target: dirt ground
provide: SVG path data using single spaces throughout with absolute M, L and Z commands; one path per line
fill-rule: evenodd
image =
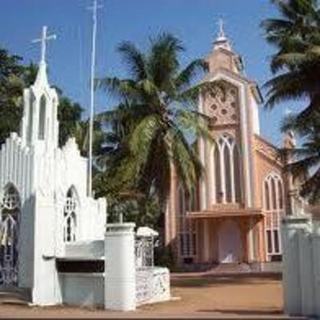
M 106 311 L 101 309 L 87 308 L 78 308 L 66 306 L 52 307 L 31 307 L 23 305 L 10 305 L 6 304 L 0 305 L 0 318 L 20 317 L 39 318 L 118 318 L 126 317 L 129 318 L 184 318 L 188 319 L 193 318 L 209 318 L 230 319 L 234 318 L 249 319 L 256 318 L 265 319 L 283 319 L 288 318 L 282 314 L 282 287 L 280 277 L 272 276 L 207 276 L 187 275 L 183 275 L 173 276 L 172 285 L 172 296 L 176 298 L 169 302 L 143 306 L 134 312 L 122 313 Z

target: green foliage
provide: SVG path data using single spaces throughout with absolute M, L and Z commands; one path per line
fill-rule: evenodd
M 186 68 L 182 69 L 178 58 L 184 49 L 180 40 L 170 34 L 165 33 L 149 40 L 149 47 L 146 52 L 142 52 L 131 42 L 122 42 L 118 49 L 128 70 L 128 78 L 107 77 L 97 81 L 97 88 L 104 90 L 109 94 L 118 99 L 119 103 L 112 110 L 100 114 L 99 118 L 109 130 L 107 136 L 109 150 L 99 159 L 104 163 L 106 170 L 104 174 L 105 180 L 111 182 L 105 188 L 104 193 L 117 197 L 117 201 L 125 201 L 120 195 L 124 193 L 142 194 L 145 199 L 157 199 L 160 212 L 165 210 L 166 202 L 170 189 L 171 171 L 174 167 L 181 182 L 188 191 L 196 184 L 202 172 L 202 168 L 196 152 L 192 147 L 192 143 L 197 137 L 207 135 L 207 118 L 197 111 L 197 101 L 199 92 L 205 85 L 192 86 L 206 68 L 206 63 L 201 60 L 192 61 Z
M 59 102 L 58 110 L 59 130 L 59 146 L 63 146 L 66 142 L 69 136 L 75 136 L 79 125 L 81 120 L 81 115 L 83 110 L 78 103 L 74 103 L 68 98 L 60 95 Z
M 22 116 L 22 95 L 24 87 L 30 85 L 34 78 L 34 65 L 32 64 L 25 66 L 21 64 L 22 58 L 18 56 L 9 54 L 7 50 L 0 48 L 0 120 L 0 145 L 9 136 L 10 132 L 19 132 L 20 120 Z
M 176 260 L 171 246 L 159 246 L 155 248 L 155 253 L 154 251 L 155 257 L 154 255 L 155 261 L 155 265 L 169 268 L 171 272 L 172 271 L 178 271 L 177 269 Z
M 314 148 L 318 145 L 318 119 L 320 112 L 320 84 L 319 80 L 320 68 L 320 8 L 317 0 L 273 0 L 280 16 L 276 18 L 268 19 L 262 23 L 266 36 L 267 41 L 276 48 L 276 52 L 273 56 L 270 64 L 274 77 L 265 84 L 267 90 L 267 98 L 266 107 L 272 108 L 279 103 L 290 100 L 300 100 L 303 108 L 301 112 L 286 119 L 283 129 L 296 131 L 304 142 L 302 146 L 293 151 L 296 157 L 296 162 L 288 167 L 295 176 L 304 175 L 306 180 L 302 186 L 302 194 L 314 201 L 319 197 L 320 181 L 318 172 L 316 168 L 320 163 L 320 159 Z
M 267 82 L 265 86 L 268 90 L 267 95 L 268 99 L 266 105 L 268 107 L 272 107 L 280 102 L 295 99 L 305 98 L 310 104 L 305 106 L 302 117 L 307 114 L 312 113 L 315 109 L 319 109 L 319 85 L 318 74 L 320 70 L 320 14 L 318 2 L 313 0 L 287 0 L 289 1 L 273 0 L 279 11 L 281 17 L 264 21 L 262 25 L 266 32 L 266 38 L 269 43 L 276 47 L 277 51 L 272 57 L 271 64 L 271 70 L 275 74 L 274 78 Z

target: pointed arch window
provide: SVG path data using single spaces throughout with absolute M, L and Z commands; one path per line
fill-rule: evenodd
M 78 208 L 79 206 L 77 197 L 74 188 L 70 188 L 67 193 L 64 208 L 64 219 L 63 236 L 64 242 L 73 242 L 77 240 L 77 216 Z
M 213 179 L 215 186 L 215 197 L 216 203 L 232 203 L 241 201 L 241 169 L 240 162 L 239 151 L 234 138 L 226 134 L 224 134 L 219 137 L 214 145 L 213 155 L 214 169 L 214 179 Z
M 33 117 L 34 101 L 34 97 L 32 92 L 30 92 L 29 105 L 28 121 L 28 125 L 27 132 L 28 141 L 30 141 L 32 140 L 33 126 Z
M 38 135 L 38 139 L 40 140 L 44 140 L 45 138 L 46 120 L 46 99 L 44 95 L 43 94 L 40 100 L 39 118 Z
M 196 254 L 196 227 L 194 222 L 188 219 L 186 215 L 187 211 L 191 211 L 196 210 L 197 203 L 196 190 L 193 188 L 190 194 L 186 192 L 181 184 L 178 188 L 178 205 L 177 220 L 178 226 L 179 248 L 180 256 L 186 259 L 193 258 Z
M 0 203 L 0 285 L 18 285 L 18 242 L 21 205 L 20 197 L 18 191 L 13 185 L 9 184 L 5 189 L 3 196 Z
M 280 223 L 281 219 L 284 214 L 284 206 L 283 183 L 281 177 L 275 173 L 271 173 L 264 179 L 263 186 L 263 206 L 265 214 L 265 239 L 267 255 L 267 260 L 270 261 L 274 260 L 278 260 L 282 253 L 281 243 L 280 228 Z

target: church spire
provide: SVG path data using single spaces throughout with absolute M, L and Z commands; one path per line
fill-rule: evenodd
M 36 87 L 43 84 L 48 85 L 48 82 L 46 68 L 46 45 L 47 45 L 46 41 L 48 41 L 52 39 L 56 39 L 56 35 L 47 35 L 47 26 L 43 26 L 42 30 L 42 34 L 41 38 L 33 40 L 32 42 L 35 43 L 41 43 L 41 56 L 39 64 L 39 67 L 35 83 Z
M 223 19 L 220 18 L 218 21 L 218 35 L 215 41 L 214 42 L 214 49 L 221 48 L 227 49 L 227 50 L 231 51 L 231 46 L 228 39 L 225 34 L 224 28 L 224 24 Z
M 38 72 L 36 78 L 35 83 L 28 88 L 24 89 L 24 114 L 22 119 L 21 132 L 22 141 L 25 145 L 46 147 L 46 152 L 49 150 L 54 150 L 58 145 L 58 136 L 59 126 L 57 118 L 58 98 L 57 91 L 53 88 L 51 88 L 48 82 L 46 68 L 46 41 L 53 39 L 55 39 L 55 35 L 47 35 L 47 28 L 45 25 L 42 29 L 42 35 L 40 39 L 33 40 L 33 43 L 41 43 L 41 56 L 38 68 Z

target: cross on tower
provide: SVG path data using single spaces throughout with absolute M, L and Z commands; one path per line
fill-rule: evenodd
M 41 42 L 41 58 L 40 62 L 44 63 L 45 62 L 46 48 L 46 41 L 54 39 L 56 39 L 56 35 L 47 35 L 47 26 L 43 26 L 42 31 L 42 37 L 38 39 L 33 40 L 32 43 L 36 43 Z
M 218 25 L 219 29 L 218 38 L 225 38 L 224 26 L 224 22 L 222 18 L 221 17 L 218 21 Z

